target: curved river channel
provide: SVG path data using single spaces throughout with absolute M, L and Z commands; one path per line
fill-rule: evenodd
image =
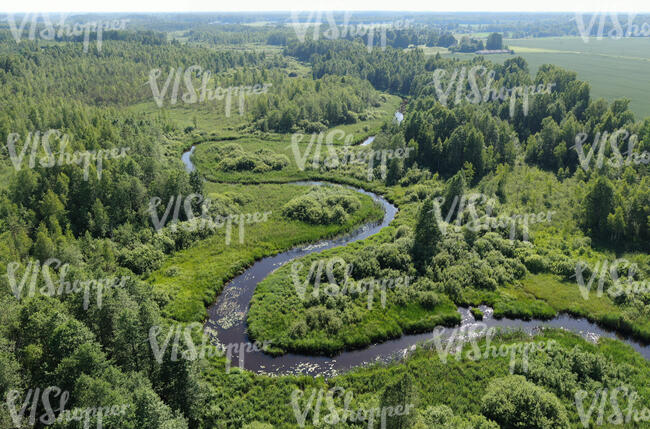
M 362 189 L 347 187 L 370 197 L 384 208 L 385 215 L 381 222 L 369 223 L 344 236 L 307 245 L 301 245 L 284 252 L 261 259 L 226 284 L 216 302 L 208 308 L 209 317 L 205 324 L 205 331 L 221 344 L 251 344 L 246 328 L 246 317 L 251 299 L 258 283 L 283 264 L 309 254 L 345 245 L 374 235 L 389 224 L 394 218 L 398 210 L 395 206 L 380 196 Z M 258 373 L 279 375 L 300 373 L 315 376 L 331 377 L 358 366 L 380 361 L 386 362 L 403 358 L 420 343 L 432 341 L 433 332 L 407 335 L 357 350 L 345 351 L 334 357 L 303 355 L 290 353 L 274 357 L 247 346 L 244 351 L 231 350 L 231 364 Z M 589 341 L 597 341 L 601 336 L 618 339 L 631 346 L 646 358 L 650 360 L 650 347 L 603 328 L 587 320 L 562 314 L 549 321 L 500 319 L 494 319 L 490 307 L 480 306 L 484 313 L 483 321 L 477 322 L 467 308 L 458 308 L 462 318 L 459 333 L 481 323 L 488 327 L 518 329 L 533 334 L 543 327 L 552 327 L 564 329 L 580 334 Z M 194 150 L 194 146 L 181 156 L 188 172 L 195 169 L 190 157 Z M 292 182 L 297 185 L 330 185 L 325 182 Z M 453 329 L 446 329 L 447 334 Z

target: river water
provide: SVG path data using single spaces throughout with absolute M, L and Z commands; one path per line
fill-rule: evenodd
M 284 252 L 261 259 L 226 284 L 215 303 L 208 308 L 208 319 L 205 324 L 205 330 L 212 338 L 222 344 L 250 343 L 246 329 L 246 317 L 251 299 L 258 283 L 279 267 L 297 258 L 313 253 L 349 244 L 376 234 L 393 220 L 398 210 L 395 206 L 377 194 L 357 188 L 347 187 L 370 197 L 382 206 L 385 214 L 381 222 L 369 223 L 344 236 L 307 245 L 299 246 Z M 232 351 L 232 366 L 238 366 L 257 373 L 278 375 L 298 373 L 319 376 L 331 377 L 361 365 L 379 361 L 389 361 L 403 358 L 419 343 L 430 342 L 434 336 L 431 331 L 423 334 L 406 335 L 361 349 L 345 351 L 334 357 L 304 355 L 291 353 L 276 357 L 248 348 L 244 352 Z M 552 327 L 570 330 L 593 342 L 602 337 L 619 339 L 632 347 L 646 358 L 650 360 L 650 347 L 603 328 L 583 318 L 576 318 L 563 314 L 549 321 L 496 319 L 492 316 L 492 309 L 481 305 L 485 317 L 482 323 L 489 327 L 509 329 L 520 329 L 532 335 L 543 327 Z M 463 320 L 459 328 L 466 329 L 478 323 L 467 308 L 458 308 Z M 181 157 L 189 173 L 195 169 L 190 157 L 194 146 Z M 345 186 L 321 182 L 292 182 L 296 185 L 332 186 Z

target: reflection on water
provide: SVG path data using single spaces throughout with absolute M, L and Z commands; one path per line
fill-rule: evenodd
M 183 153 L 181 159 L 182 161 L 185 165 L 186 170 L 189 174 L 195 170 L 195 166 L 191 160 L 191 155 L 194 153 L 196 146 L 194 145 L 187 151 Z
M 359 145 L 362 146 L 366 146 L 372 143 L 374 140 L 376 136 L 370 136 Z

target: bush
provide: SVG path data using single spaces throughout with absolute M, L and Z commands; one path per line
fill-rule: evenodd
M 380 266 L 375 254 L 375 247 L 368 247 L 354 257 L 350 263 L 352 266 L 352 275 L 354 279 L 358 280 L 371 277 L 376 277 L 380 270 Z
M 397 270 L 406 271 L 409 269 L 411 262 L 411 258 L 409 254 L 400 250 L 396 244 L 392 243 L 384 243 L 379 248 L 377 254 L 377 260 L 382 268 L 391 268 Z
M 483 316 L 484 316 L 483 312 L 478 308 L 476 307 L 474 307 L 469 310 L 477 321 L 483 320 Z
M 467 419 L 460 416 L 455 416 L 451 408 L 445 405 L 439 405 L 435 406 L 429 406 L 424 410 L 418 412 L 418 417 L 413 429 L 499 429 L 497 424 L 488 420 L 484 416 L 470 415 Z
M 562 257 L 552 262 L 550 268 L 551 272 L 562 277 L 567 280 L 575 276 L 576 272 L 576 262 L 566 257 Z
M 281 170 L 289 164 L 289 160 L 285 155 L 276 153 L 267 149 L 260 149 L 252 153 L 245 152 L 241 146 L 237 144 L 232 143 L 221 146 L 212 146 L 207 149 L 208 154 L 213 156 L 217 164 L 216 168 L 222 171 L 251 171 L 257 173 L 262 173 L 274 170 Z
M 144 274 L 158 269 L 162 264 L 164 257 L 162 250 L 155 249 L 151 244 L 138 245 L 135 249 L 129 250 L 125 250 L 120 256 L 119 261 L 120 265 L 128 268 L 136 274 Z
M 503 428 L 526 429 L 569 428 L 569 422 L 566 409 L 555 395 L 528 381 L 522 376 L 514 375 L 493 380 L 482 399 L 481 411 L 487 418 L 496 422 Z
M 418 292 L 417 298 L 419 303 L 422 307 L 430 310 L 435 308 L 440 302 L 440 298 L 436 293 L 432 292 Z
M 307 193 L 291 200 L 283 208 L 283 214 L 289 218 L 302 221 L 313 224 L 345 224 L 348 220 L 348 215 L 353 213 L 360 209 L 361 204 L 357 196 L 340 190 L 335 190 L 329 187 L 314 187 Z
M 531 255 L 525 257 L 523 262 L 527 269 L 534 273 L 538 273 L 546 271 L 549 265 L 548 260 L 543 257 L 539 255 Z

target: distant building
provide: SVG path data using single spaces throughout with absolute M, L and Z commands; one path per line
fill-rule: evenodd
M 514 51 L 510 49 L 501 49 L 499 50 L 481 50 L 475 51 L 475 54 L 483 55 L 496 54 L 514 54 Z

